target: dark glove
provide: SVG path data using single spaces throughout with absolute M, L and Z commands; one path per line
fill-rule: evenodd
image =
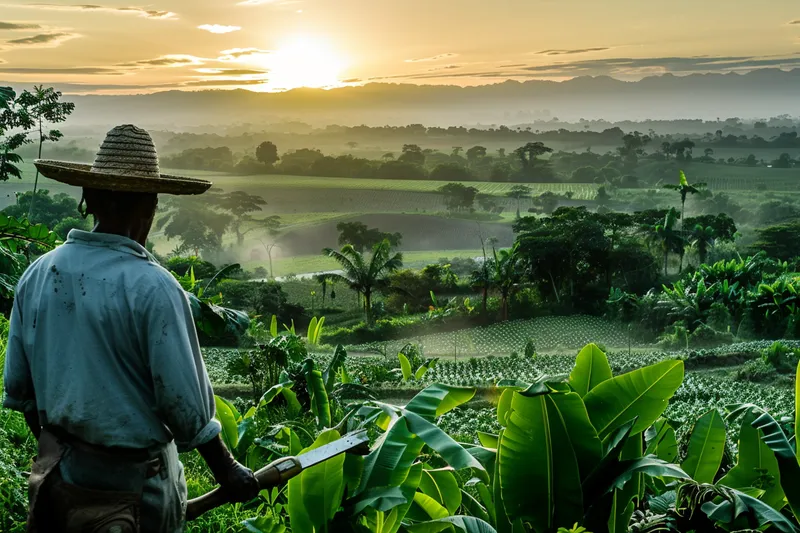
M 208 465 L 217 482 L 229 494 L 231 502 L 246 502 L 255 498 L 261 490 L 252 471 L 236 461 L 219 436 L 198 447 L 199 452 Z

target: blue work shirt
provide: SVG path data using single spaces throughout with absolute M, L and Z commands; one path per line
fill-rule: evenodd
M 189 302 L 179 283 L 136 241 L 117 235 L 72 230 L 64 244 L 39 258 L 25 271 L 18 285 L 12 311 L 4 373 L 5 407 L 23 412 L 38 411 L 40 423 L 54 425 L 87 442 L 105 446 L 148 448 L 175 440 L 180 452 L 192 449 L 214 438 L 222 429 L 215 418 L 215 403 L 212 388 L 203 362 Z

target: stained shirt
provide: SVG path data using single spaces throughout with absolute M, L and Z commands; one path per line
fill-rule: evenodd
M 5 389 L 4 407 L 23 412 L 38 411 L 40 423 L 54 425 L 87 442 L 105 446 L 147 448 L 175 440 L 180 451 L 190 450 L 214 438 L 222 429 L 215 419 L 214 397 L 200 349 L 189 302 L 178 282 L 138 243 L 123 236 L 72 230 L 64 244 L 36 260 L 24 273 L 18 285 L 11 316 L 4 375 Z

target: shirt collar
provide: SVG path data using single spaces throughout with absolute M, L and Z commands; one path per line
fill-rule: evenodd
M 81 244 L 90 246 L 103 247 L 126 253 L 157 263 L 157 261 L 153 255 L 137 242 L 129 238 L 120 235 L 95 232 L 90 232 L 77 229 L 72 229 L 69 233 L 65 244 Z

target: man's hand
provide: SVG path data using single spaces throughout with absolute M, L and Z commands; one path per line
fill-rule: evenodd
M 232 502 L 244 502 L 252 500 L 258 495 L 260 488 L 252 471 L 236 461 L 219 436 L 198 447 L 199 452 L 208 465 L 217 482 L 229 495 Z

